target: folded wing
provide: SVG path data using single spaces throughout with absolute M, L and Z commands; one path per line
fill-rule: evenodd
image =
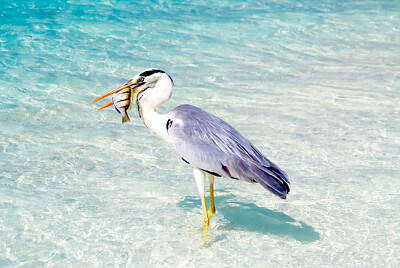
M 290 190 L 289 186 L 290 182 L 287 174 L 257 150 L 254 145 L 230 125 L 221 119 L 210 114 L 194 106 L 188 105 L 181 105 L 172 110 L 169 115 L 169 119 L 166 126 L 172 143 L 175 149 L 184 161 L 195 167 L 215 175 L 252 182 L 260 183 L 262 186 L 281 198 L 285 199 Z

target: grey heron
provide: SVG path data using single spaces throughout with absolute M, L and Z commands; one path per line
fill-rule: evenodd
M 283 199 L 287 197 L 290 182 L 287 174 L 275 164 L 265 157 L 253 144 L 230 125 L 221 119 L 195 106 L 185 104 L 178 106 L 167 114 L 158 114 L 156 109 L 169 100 L 172 94 L 174 84 L 172 78 L 164 71 L 157 69 L 146 69 L 136 75 L 130 80 L 95 100 L 94 102 L 121 91 L 130 88 L 133 94 L 137 93 L 136 103 L 139 114 L 145 126 L 158 136 L 172 145 L 182 160 L 193 168 L 194 176 L 201 200 L 204 225 L 209 227 L 209 218 L 215 213 L 214 192 L 214 176 L 243 180 L 252 183 L 258 183 L 275 195 Z M 210 193 L 210 208 L 207 212 L 205 197 L 205 187 L 206 175 L 209 179 Z M 114 104 L 111 102 L 98 110 Z

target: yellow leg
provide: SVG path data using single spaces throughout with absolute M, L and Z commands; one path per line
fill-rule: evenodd
M 207 228 L 209 225 L 209 220 L 207 212 L 206 202 L 205 200 L 205 196 L 203 196 L 205 195 L 201 196 L 202 209 L 203 213 L 203 223 Z
M 215 213 L 217 211 L 215 210 L 214 195 L 214 175 L 208 174 L 208 177 L 210 185 L 210 208 L 208 212 L 211 218 Z
M 215 209 L 214 196 L 214 189 L 213 184 L 210 184 L 210 206 L 209 213 L 212 215 L 214 215 L 216 211 Z

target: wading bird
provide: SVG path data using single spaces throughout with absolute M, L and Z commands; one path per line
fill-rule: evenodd
M 257 183 L 284 200 L 289 192 L 289 177 L 285 172 L 259 152 L 252 143 L 226 122 L 219 118 L 194 106 L 188 105 L 180 105 L 167 114 L 160 114 L 156 112 L 157 108 L 169 100 L 172 94 L 173 86 L 173 80 L 167 73 L 158 69 L 146 69 L 135 76 L 130 80 L 95 100 L 95 102 L 106 97 L 130 88 L 133 94 L 137 92 L 136 103 L 139 114 L 147 128 L 167 142 L 172 144 L 176 151 L 185 163 L 189 164 L 193 169 L 194 175 L 201 200 L 204 225 L 209 226 L 209 218 L 215 213 L 214 194 L 214 176 L 243 180 L 252 183 Z M 208 175 L 210 188 L 210 209 L 207 214 L 205 198 L 205 183 L 206 175 Z M 99 109 L 99 110 L 112 105 L 113 101 Z

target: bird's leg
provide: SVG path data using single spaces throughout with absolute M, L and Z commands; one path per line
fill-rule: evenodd
M 194 169 L 194 175 L 199 193 L 201 198 L 202 207 L 203 217 L 203 222 L 204 226 L 208 227 L 209 225 L 209 221 L 205 199 L 205 189 L 204 191 L 205 185 L 205 173 L 198 169 Z
M 201 196 L 202 209 L 203 215 L 203 223 L 205 226 L 209 226 L 209 220 L 207 212 L 206 202 L 205 200 L 205 196 L 203 196 L 205 195 Z
M 209 174 L 208 176 L 210 185 L 210 208 L 208 212 L 212 217 L 215 214 L 216 210 L 215 211 L 214 194 L 214 175 Z

